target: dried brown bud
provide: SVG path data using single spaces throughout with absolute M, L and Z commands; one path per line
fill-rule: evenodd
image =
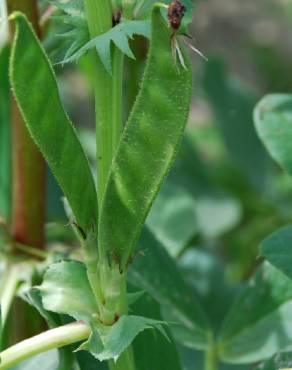
M 182 19 L 185 13 L 186 9 L 185 5 L 179 0 L 175 0 L 169 5 L 168 10 L 168 19 L 171 27 L 175 30 L 177 30 L 180 26 Z

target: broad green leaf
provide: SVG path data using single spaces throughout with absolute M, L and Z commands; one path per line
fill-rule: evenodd
M 59 9 L 63 11 L 67 14 L 71 15 L 80 14 L 84 13 L 84 1 L 82 0 L 70 0 L 66 2 L 62 2 L 55 0 L 49 0 L 50 3 Z
M 206 366 L 205 361 L 205 353 L 200 351 L 196 351 L 192 349 L 180 346 L 179 345 L 179 349 L 182 365 L 183 363 L 183 369 L 185 370 L 204 369 L 205 369 Z M 216 367 L 217 370 L 255 370 L 249 365 L 237 365 L 222 363 L 220 362 Z
M 244 85 L 229 80 L 222 64 L 220 60 L 211 59 L 204 67 L 202 83 L 210 105 L 214 112 L 216 121 L 218 124 L 222 133 L 223 139 L 232 158 L 239 167 L 248 177 L 251 183 L 256 186 L 261 188 L 265 183 L 269 168 L 269 159 L 264 150 L 257 136 L 253 125 L 252 114 L 253 108 L 256 102 L 256 98 L 252 92 L 247 89 Z
M 128 348 L 139 333 L 147 329 L 152 329 L 156 328 L 163 332 L 161 326 L 164 322 L 144 317 L 131 315 L 125 315 L 120 317 L 116 323 L 109 327 L 100 328 L 100 326 L 92 326 L 92 333 L 88 341 L 81 345 L 80 349 L 90 351 L 97 359 L 101 361 L 113 359 L 116 361 L 126 348 Z M 100 333 L 107 328 L 109 330 L 105 335 Z
M 32 357 L 10 368 L 10 370 L 61 370 L 59 368 L 58 351 L 56 350 L 50 350 L 50 351 L 42 353 L 38 355 Z
M 145 295 L 145 291 L 135 291 L 137 292 L 133 292 L 127 293 L 127 302 L 128 306 L 130 306 L 134 304 L 135 303 L 140 300 L 140 298 L 144 296 Z
M 58 34 L 53 36 L 53 40 L 61 42 L 61 45 L 67 44 L 67 49 L 63 59 L 66 60 L 69 58 L 85 45 L 89 40 L 89 32 L 87 22 L 85 17 L 83 13 L 78 13 L 80 12 L 69 7 L 67 10 L 67 3 L 59 3 L 63 9 L 65 6 L 67 14 L 65 15 L 53 16 L 51 21 L 55 22 L 55 26 L 57 26 L 57 30 L 61 28 Z M 65 30 L 62 29 L 65 27 Z
M 224 322 L 219 338 L 218 345 L 218 352 L 222 361 L 229 363 L 237 364 L 252 363 L 267 359 L 281 351 L 287 351 L 292 349 L 292 281 L 281 272 L 266 262 L 257 272 L 255 276 L 241 294 L 239 298 L 232 307 Z
M 214 239 L 219 236 L 231 230 L 239 224 L 242 218 L 242 209 L 241 205 L 238 200 L 229 196 L 223 195 L 222 196 L 214 194 L 215 195 L 209 194 L 211 195 L 206 194 L 206 196 L 203 196 L 197 199 L 196 206 L 196 216 L 198 228 L 200 232 L 203 236 L 207 238 Z
M 140 91 L 122 135 L 116 155 L 112 165 L 100 212 L 99 229 L 99 247 L 117 256 L 121 261 L 122 266 L 126 265 L 128 259 L 131 255 L 141 232 L 145 219 L 177 152 L 187 120 L 190 105 L 192 78 L 191 68 L 189 64 L 187 70 L 178 70 L 173 60 L 170 43 L 171 32 L 161 15 L 159 7 L 154 7 L 152 19 L 152 31 L 149 55 L 143 80 Z
M 105 362 L 101 362 L 99 361 L 95 358 L 93 356 L 90 352 L 86 351 L 77 351 L 75 354 L 80 370 L 107 370 L 108 368 L 107 363 Z
M 178 260 L 178 265 L 183 276 L 187 283 L 193 288 L 204 311 L 207 315 L 214 331 L 216 334 L 218 332 L 227 313 L 235 298 L 240 291 L 241 287 L 239 284 L 231 284 L 226 278 L 226 266 L 221 259 L 221 258 L 207 251 L 207 248 L 194 248 L 189 248 Z
M 212 189 L 207 169 L 203 160 L 200 155 L 191 135 L 188 129 L 185 134 L 176 159 L 171 170 L 170 171 L 168 177 L 167 175 L 166 183 L 170 182 L 171 184 L 182 187 L 192 195 L 195 199 L 200 196 L 206 195 L 206 192 L 210 192 Z
M 184 138 L 176 160 L 162 188 L 155 201 L 146 221 L 147 225 L 171 255 L 175 255 L 179 254 L 190 240 L 197 234 L 201 234 L 204 238 L 213 239 L 231 230 L 238 225 L 243 216 L 242 207 L 238 199 L 218 191 L 213 186 L 191 140 L 190 134 Z
M 42 301 L 41 293 L 39 289 L 37 288 L 31 288 L 21 296 L 21 297 L 31 305 L 36 308 L 39 313 L 46 321 L 49 327 L 52 328 L 59 326 L 61 323 L 60 316 L 55 313 L 47 311 L 44 307 Z
M 97 197 L 94 183 L 86 157 L 72 125 L 62 106 L 54 73 L 52 68 L 43 48 L 37 39 L 30 25 L 24 15 L 18 12 L 14 14 L 16 29 L 10 61 L 10 72 L 12 87 L 28 129 L 43 154 L 69 202 L 79 225 L 85 231 L 94 226 L 97 218 Z M 34 70 L 32 74 L 32 65 Z
M 292 353 L 281 353 L 276 355 L 271 359 L 261 364 L 257 367 L 256 366 L 255 370 L 291 370 L 292 366 Z
M 1 78 L 0 89 L 0 216 L 4 217 L 7 220 L 9 220 L 10 214 L 10 206 L 11 208 L 10 200 L 11 190 L 10 167 L 10 154 L 11 150 L 10 137 L 10 123 L 9 118 L 10 114 L 9 110 L 10 104 L 9 83 L 8 74 L 8 69 L 9 51 L 7 47 L 0 51 L 0 74 Z
M 292 280 L 292 226 L 288 225 L 277 230 L 265 239 L 263 241 L 260 246 L 261 255 L 265 257 L 270 263 L 283 272 Z
M 46 178 L 46 222 L 51 224 L 46 228 L 49 229 L 52 227 L 57 226 L 57 223 L 59 223 L 60 228 L 68 222 L 64 208 L 63 200 L 63 195 L 61 190 L 52 172 L 48 168 Z M 67 228 L 66 231 L 63 227 L 63 231 L 68 233 L 73 232 L 72 228 Z M 62 240 L 58 240 L 59 243 Z M 48 234 L 47 237 L 48 239 Z
M 148 292 L 155 300 L 159 302 L 164 309 L 171 317 L 171 321 L 178 324 L 172 327 L 177 338 L 185 345 L 200 349 L 204 349 L 208 347 L 208 338 L 210 330 L 205 316 L 192 291 L 183 280 L 174 262 L 160 244 L 149 232 L 145 230 L 142 235 L 139 245 L 138 251 L 134 261 L 129 270 L 129 281 L 135 286 Z
M 118 48 L 126 55 L 130 58 L 135 59 L 135 57 L 129 45 L 129 39 L 132 39 L 134 35 L 140 35 L 149 38 L 150 36 L 150 22 L 146 21 L 140 21 L 132 20 L 134 21 L 125 20 L 120 23 L 111 29 L 107 32 L 94 38 L 87 43 L 82 47 L 68 57 L 65 56 L 63 61 L 60 63 L 65 63 L 72 62 L 77 60 L 89 50 L 95 48 L 106 70 L 110 73 L 112 72 L 111 59 L 111 44 L 113 43 Z
M 260 138 L 266 147 L 273 159 L 291 175 L 292 175 L 292 158 L 291 154 L 292 146 L 292 95 L 284 94 L 273 94 L 265 97 L 259 102 L 254 111 L 254 119 L 257 131 Z
M 133 341 L 133 349 L 135 361 L 135 366 L 136 370 L 180 370 L 181 368 L 177 351 L 173 342 L 165 338 L 165 336 L 158 331 L 150 330 L 145 330 Z M 133 312 L 137 315 L 141 315 L 158 320 L 162 320 L 160 309 L 158 303 L 147 294 L 133 306 Z M 172 339 L 170 332 L 167 327 L 165 329 L 169 338 Z
M 166 248 L 171 255 L 176 256 L 181 253 L 181 252 L 186 245 L 198 231 L 196 208 L 196 201 L 190 194 L 181 187 L 172 184 L 166 181 L 159 194 L 148 216 L 146 223 L 155 236 Z
M 92 315 L 98 311 L 98 310 L 88 279 L 85 265 L 80 262 L 74 261 L 62 261 L 50 265 L 44 275 L 43 284 L 39 287 L 42 297 L 43 305 L 46 310 L 62 314 L 67 314 L 78 320 L 83 320 L 90 322 Z

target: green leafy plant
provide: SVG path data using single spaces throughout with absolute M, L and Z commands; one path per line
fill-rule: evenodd
M 68 14 L 62 20 L 76 27 L 88 27 L 89 35 L 94 38 L 65 61 L 72 60 L 94 46 L 97 52 L 91 49 L 90 54 L 94 77 L 96 109 L 97 158 L 97 189 L 84 151 L 76 133 L 62 105 L 53 68 L 31 25 L 23 13 L 15 11 L 9 18 L 16 28 L 10 56 L 10 79 L 14 95 L 27 129 L 46 160 L 66 198 L 68 216 L 82 248 L 84 262 L 68 261 L 55 262 L 47 267 L 40 286 L 28 291 L 29 301 L 47 317 L 46 312 L 69 316 L 77 322 L 61 327 L 55 327 L 39 336 L 3 351 L 1 355 L 1 369 L 7 368 L 34 354 L 86 339 L 79 349 L 88 351 L 100 361 L 109 361 L 110 369 L 136 369 L 131 343 L 138 334 L 146 329 L 157 328 L 166 336 L 164 321 L 130 314 L 126 282 L 127 271 L 135 252 L 135 246 L 140 235 L 148 212 L 175 157 L 187 120 L 191 95 L 191 67 L 185 54 L 183 66 L 174 62 L 171 42 L 175 31 L 168 25 L 161 12 L 166 5 L 157 3 L 149 14 L 151 19 L 146 21 L 126 20 L 132 14 L 127 10 L 116 26 L 111 26 L 112 12 L 110 3 L 104 0 L 100 5 L 93 1 L 85 1 L 85 13 L 81 3 L 60 4 L 60 8 Z M 123 54 L 134 57 L 127 42 L 135 33 L 151 38 L 143 80 L 135 103 L 124 128 L 121 121 L 122 95 L 121 84 L 123 73 Z M 183 18 L 184 8 L 180 2 L 176 2 L 179 19 Z M 32 298 L 34 290 L 40 299 Z M 30 67 L 33 63 L 34 67 L 33 76 Z
M 10 25 L 10 40 L 0 52 L 0 294 L 1 315 L 0 336 L 0 369 L 101 370 L 221 370 L 276 369 L 290 366 L 292 346 L 291 310 L 292 306 L 291 232 L 290 217 L 292 186 L 288 184 L 291 173 L 291 96 L 282 94 L 268 95 L 255 106 L 253 126 L 252 112 L 259 97 L 244 84 L 230 77 L 221 60 L 211 58 L 204 64 L 198 92 L 213 115 L 199 125 L 193 113 L 187 127 L 192 95 L 192 68 L 187 48 L 198 51 L 192 44 L 188 27 L 192 17 L 193 4 L 189 1 L 101 0 L 27 1 L 7 0 Z M 94 95 L 95 113 L 94 126 L 89 128 L 87 114 L 81 113 L 82 122 L 75 125 L 74 113 L 82 110 L 83 104 L 67 98 L 66 74 L 75 78 L 77 96 L 87 90 L 87 102 Z M 275 168 L 265 149 L 287 173 Z

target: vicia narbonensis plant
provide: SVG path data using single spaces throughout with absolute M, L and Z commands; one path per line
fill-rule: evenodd
M 47 319 L 51 314 L 68 315 L 76 321 L 61 327 L 59 321 L 49 319 L 50 330 L 7 349 L 0 354 L 0 369 L 5 369 L 34 354 L 84 340 L 79 349 L 90 351 L 98 361 L 107 361 L 110 369 L 131 370 L 138 369 L 131 344 L 139 332 L 155 327 L 164 333 L 163 321 L 130 314 L 129 310 L 130 296 L 127 292 L 127 271 L 135 256 L 135 247 L 152 204 L 175 158 L 186 124 L 190 105 L 192 76 L 190 62 L 179 39 L 186 33 L 186 26 L 190 18 L 190 6 L 175 0 L 169 5 L 158 3 L 147 7 L 140 1 L 85 0 L 56 4 L 67 14 L 63 17 L 73 28 L 66 36 L 74 36 L 62 63 L 74 61 L 87 52 L 92 67 L 96 109 L 97 187 L 84 151 L 77 134 L 62 105 L 53 68 L 45 51 L 26 16 L 20 12 L 14 12 L 9 19 L 14 23 L 15 31 L 10 60 L 10 82 L 19 108 L 28 130 L 47 162 L 65 195 L 70 220 L 82 247 L 83 261 L 62 260 L 49 265 L 45 271 L 42 283 L 28 292 L 26 297 Z M 150 43 L 146 65 L 139 91 L 127 121 L 123 124 L 122 113 L 124 56 L 134 57 L 128 41 L 135 34 L 150 38 Z M 74 368 L 66 362 L 59 369 Z

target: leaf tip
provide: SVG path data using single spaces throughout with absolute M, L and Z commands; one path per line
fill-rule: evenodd
M 9 21 L 14 21 L 18 19 L 16 18 L 22 17 L 20 16 L 24 17 L 24 14 L 19 11 L 15 11 L 11 13 L 8 18 Z

